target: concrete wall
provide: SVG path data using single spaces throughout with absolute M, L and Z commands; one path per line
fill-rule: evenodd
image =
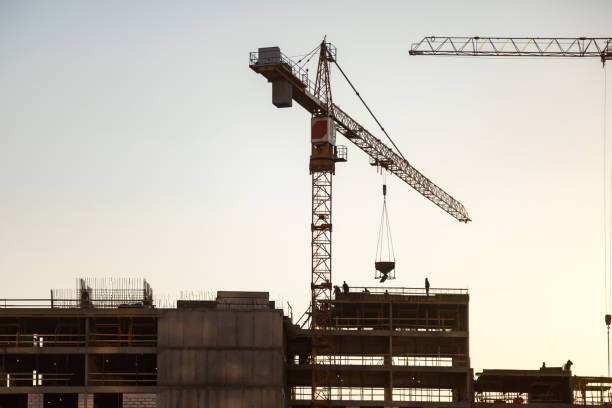
M 123 408 L 157 408 L 157 394 L 123 394 Z
M 94 395 L 92 394 L 84 394 L 82 393 L 78 395 L 78 408 L 94 408 Z
M 40 393 L 41 394 L 28 394 L 28 408 L 43 408 L 44 404 L 44 394 Z
M 158 321 L 158 383 L 160 387 L 159 408 L 189 407 L 244 408 L 266 408 L 283 407 L 284 397 L 283 319 L 281 310 L 252 310 L 180 309 L 166 311 Z

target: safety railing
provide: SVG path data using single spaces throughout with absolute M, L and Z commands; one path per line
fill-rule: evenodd
M 393 388 L 392 395 L 394 401 L 403 401 L 410 402 L 408 401 L 423 402 L 453 402 L 453 389 L 435 388 L 414 388 Z
M 366 354 L 362 355 L 356 356 L 343 355 L 319 356 L 321 364 L 340 365 L 352 365 L 375 366 L 383 366 L 385 363 L 385 356 L 378 354 Z
M 157 343 L 157 334 L 114 334 L 92 333 L 89 338 L 87 343 L 84 334 L 0 334 L 0 347 L 84 347 L 87 345 L 91 347 L 118 347 L 122 346 L 141 347 L 155 347 Z
M 320 355 L 318 360 L 321 365 L 337 365 L 348 366 L 352 365 L 365 366 L 383 366 L 390 363 L 394 366 L 421 367 L 442 367 L 467 366 L 467 356 L 463 353 L 448 353 L 444 354 L 418 353 L 389 357 L 388 355 L 374 354 L 364 354 L 357 355 Z M 310 360 L 300 360 L 298 355 L 294 357 L 293 365 L 310 364 Z
M 55 309 L 92 308 L 102 308 L 106 309 L 111 308 L 134 308 L 155 307 L 151 305 L 146 305 L 142 302 L 134 301 L 134 299 L 89 299 L 85 305 L 81 300 L 73 298 L 69 299 L 64 299 L 55 298 L 51 299 L 0 299 L 0 309 L 31 309 L 29 308 L 37 309 L 41 308 L 46 309 Z
M 71 373 L 43 372 L 32 371 L 28 372 L 3 372 L 0 376 L 0 387 L 5 387 L 7 388 L 16 387 L 49 386 L 61 386 L 72 385 L 71 382 L 75 374 Z
M 455 354 L 451 353 L 437 354 L 436 355 L 421 353 L 417 353 L 404 356 L 393 356 L 393 366 L 417 366 L 440 367 L 465 366 L 467 365 L 467 355 L 463 353 L 459 353 Z
M 142 347 L 155 347 L 157 343 L 157 334 L 120 334 L 114 333 L 110 334 L 100 333 L 92 333 L 89 337 L 89 346 L 94 347 L 102 347 L 106 346 L 115 347 L 123 346 Z
M 429 290 L 422 288 L 392 287 L 370 287 L 356 286 L 354 287 L 350 287 L 348 294 L 351 295 L 356 293 L 366 295 L 391 295 L 414 296 L 452 295 L 468 295 L 468 289 L 456 288 L 429 288 Z M 346 293 L 342 293 L 337 299 L 342 299 L 343 295 L 347 295 Z
M 333 323 L 336 329 L 353 329 L 363 327 L 378 329 L 388 329 L 393 325 L 394 330 L 429 331 L 449 331 L 456 329 L 455 324 L 456 319 L 450 318 L 424 317 L 406 318 L 394 317 L 391 319 L 388 317 L 363 317 L 356 316 L 352 317 L 333 317 Z
M 54 301 L 51 299 L 0 299 L 0 308 L 10 309 L 13 308 L 54 308 Z M 58 299 L 58 301 L 72 303 L 74 308 L 79 306 L 79 302 L 74 299 Z
M 0 346 L 5 347 L 77 347 L 85 345 L 85 334 L 57 334 L 53 333 L 49 334 L 41 333 L 26 334 L 16 333 L 14 334 L 0 334 Z
M 258 52 L 250 52 L 249 59 L 249 66 L 272 66 L 277 65 L 282 66 L 289 70 L 291 74 L 301 82 L 310 93 L 314 93 L 314 84 L 309 79 L 308 72 L 297 63 L 282 53 L 277 54 L 266 57 L 260 57 Z
M 90 372 L 88 376 L 88 381 L 90 385 L 102 385 L 106 386 L 111 385 L 155 385 L 157 382 L 157 373 L 153 372 Z
M 519 392 L 476 392 L 475 395 L 475 401 L 483 403 L 524 403 L 528 402 L 528 394 Z
M 602 385 L 592 385 L 585 389 L 579 391 L 575 389 L 573 395 L 574 397 L 574 405 L 612 405 L 612 395 L 611 384 L 605 384 L 607 385 L 600 384 Z
M 335 146 L 336 152 L 337 161 L 347 161 L 347 147 L 342 145 L 337 145 Z
M 372 387 L 348 387 L 336 386 L 330 388 L 332 400 L 372 401 L 384 401 L 384 388 Z M 295 400 L 311 400 L 311 387 L 291 387 L 290 392 L 290 399 Z M 336 381 L 341 384 L 342 379 L 338 378 Z

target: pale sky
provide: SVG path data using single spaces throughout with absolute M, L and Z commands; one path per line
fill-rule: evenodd
M 145 1 L 0 1 L 0 274 L 0 298 L 47 297 L 51 288 L 74 287 L 76 277 L 146 277 L 157 293 L 175 295 L 182 291 L 252 290 L 271 291 L 271 298 L 290 302 L 297 318 L 306 308 L 310 294 L 310 236 L 309 115 L 298 105 L 281 111 L 271 104 L 271 85 L 248 68 L 248 52 L 277 44 L 287 56 L 308 53 L 325 35 L 337 46 L 340 63 L 411 163 L 466 206 L 474 222 L 462 225 L 399 180 L 390 178 L 388 203 L 398 268 L 393 286 L 421 287 L 426 275 L 434 287 L 466 287 L 470 289 L 471 357 L 476 372 L 484 368 L 538 368 L 544 360 L 550 367 L 572 359 L 575 374 L 598 375 L 606 374 L 604 261 L 603 142 L 603 72 L 598 59 L 453 58 L 408 56 L 409 45 L 427 35 L 534 36 L 611 36 L 612 1 L 265 2 Z M 333 282 L 375 286 L 373 265 L 381 206 L 381 179 L 364 154 L 340 135 L 339 143 L 348 145 L 349 162 L 339 165 L 334 181 Z M 333 101 L 381 138 L 379 130 L 332 67 Z M 612 96 L 608 89 L 608 123 Z

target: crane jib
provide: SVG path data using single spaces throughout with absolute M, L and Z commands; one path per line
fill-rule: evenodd
M 264 60 L 260 49 L 259 53 L 254 52 L 250 54 L 250 68 L 265 77 L 273 84 L 277 81 L 288 81 L 290 85 L 290 97 L 312 114 L 316 112 L 331 116 L 336 124 L 339 132 L 368 155 L 375 164 L 385 168 L 412 187 L 422 195 L 459 221 L 467 223 L 471 220 L 463 205 L 417 170 L 406 160 L 397 154 L 380 140 L 374 136 L 335 104 L 328 107 L 325 102 L 314 97 L 314 85 L 295 68 L 295 64 L 276 49 L 273 58 L 268 56 Z
M 592 38 L 582 37 L 568 38 L 516 37 L 461 37 L 439 36 L 428 36 L 416 43 L 412 44 L 409 55 L 441 55 L 464 56 L 512 56 L 535 57 L 593 57 L 600 58 L 603 63 L 608 60 L 612 60 L 612 38 Z
M 363 127 L 337 106 L 332 105 L 332 115 L 338 126 L 338 131 L 343 134 L 352 142 L 372 158 L 376 164 L 377 163 L 401 179 L 439 207 L 461 222 L 467 222 L 471 220 L 463 205 L 447 193 L 412 166 L 409 162 L 401 157 Z

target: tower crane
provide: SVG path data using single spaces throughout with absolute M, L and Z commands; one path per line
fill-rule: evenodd
M 336 145 L 336 130 L 369 156 L 371 164 L 382 168 L 395 175 L 436 205 L 459 221 L 466 223 L 471 220 L 463 205 L 412 166 L 400 153 L 393 150 L 361 125 L 346 112 L 333 103 L 330 79 L 330 64 L 334 63 L 344 75 L 337 62 L 336 47 L 324 39 L 318 48 L 319 56 L 315 84 L 308 79 L 308 72 L 282 53 L 279 47 L 259 48 L 257 52 L 250 53 L 249 65 L 252 70 L 264 76 L 272 85 L 272 103 L 279 108 L 291 107 L 294 100 L 311 114 L 311 151 L 309 169 L 312 179 L 311 247 L 312 251 L 311 274 L 311 324 L 312 346 L 311 355 L 312 377 L 312 406 L 330 406 L 332 379 L 329 372 L 331 360 L 329 344 L 326 333 L 332 326 L 331 294 L 332 286 L 332 179 L 336 163 L 347 161 L 346 146 Z
M 476 37 L 428 36 L 413 44 L 409 52 L 410 55 L 477 56 L 501 57 L 599 57 L 605 69 L 605 62 L 612 59 L 612 38 L 576 37 L 557 38 L 553 37 Z M 607 327 L 608 375 L 610 377 L 610 327 L 612 323 L 612 315 L 605 313 L 605 323 Z M 605 101 L 604 103 L 604 133 L 605 131 Z

